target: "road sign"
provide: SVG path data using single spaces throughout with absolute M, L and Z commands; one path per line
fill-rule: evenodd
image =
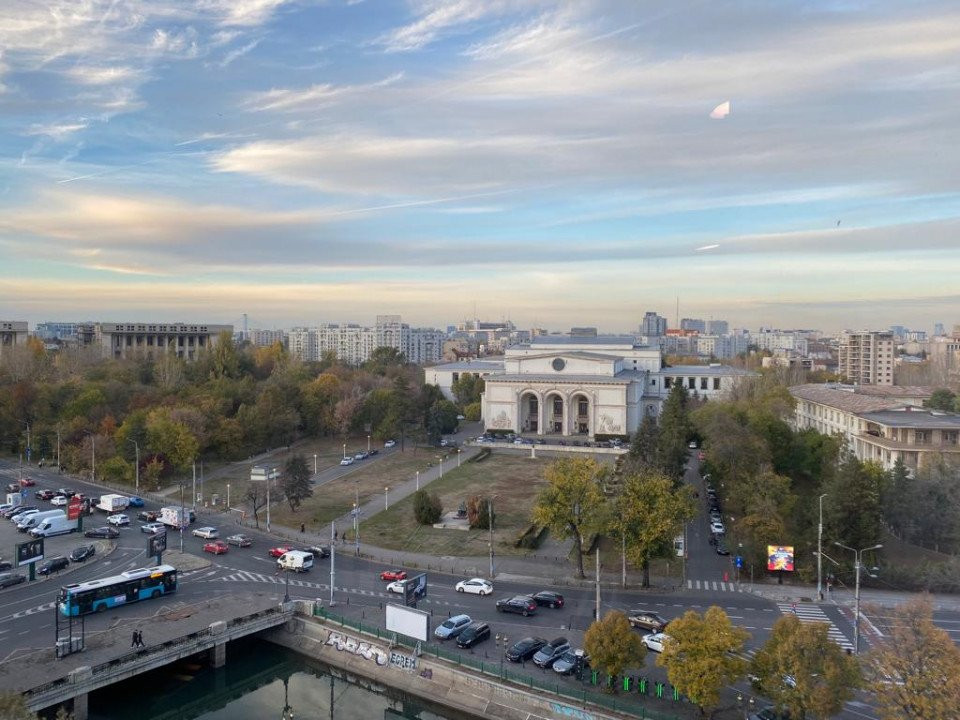
M 147 554 L 150 556 L 156 556 L 167 550 L 167 534 L 165 531 L 150 536 L 148 542 L 148 550 Z
M 738 555 L 735 559 L 735 565 L 738 569 L 742 569 L 743 567 L 743 560 L 742 556 Z
M 26 542 L 17 544 L 16 549 L 16 556 L 17 566 L 19 567 L 42 560 L 44 556 L 44 538 L 38 538 Z

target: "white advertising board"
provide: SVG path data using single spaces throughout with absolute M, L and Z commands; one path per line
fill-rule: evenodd
M 389 603 L 386 606 L 386 629 L 391 632 L 396 632 L 421 641 L 427 641 L 430 631 L 429 613 L 395 604 Z

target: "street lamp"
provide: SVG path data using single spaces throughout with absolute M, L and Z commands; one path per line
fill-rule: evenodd
M 853 552 L 855 557 L 855 618 L 854 625 L 855 639 L 854 648 L 855 654 L 859 655 L 860 637 L 859 627 L 860 619 L 860 573 L 862 565 L 862 553 L 883 548 L 883 544 L 879 544 L 858 550 L 835 541 L 834 545 Z M 876 576 L 868 572 L 871 577 Z
M 343 459 L 346 459 L 346 444 L 344 443 L 342 447 L 343 453 Z
M 823 601 L 822 582 L 822 562 L 821 558 L 822 548 L 823 520 L 823 499 L 828 495 L 826 493 L 819 495 L 819 510 L 818 533 L 817 568 L 817 590 L 818 600 Z
M 139 470 L 140 466 L 139 459 L 139 446 L 136 440 L 128 439 L 126 442 L 134 444 L 135 448 L 135 461 L 136 465 L 135 474 L 135 484 L 137 494 L 139 494 Z
M 457 450 L 457 467 L 460 468 L 461 458 L 461 450 L 459 447 Z
M 420 472 L 418 469 L 416 472 L 416 489 L 418 492 L 420 485 L 419 480 Z
M 385 510 L 389 510 L 389 487 L 385 485 Z
M 230 484 L 228 483 L 226 484 L 227 500 L 227 509 L 229 512 L 230 508 Z
M 317 468 L 317 460 L 318 456 L 315 452 L 313 455 L 314 461 L 314 475 L 316 475 L 318 471 Z
M 371 449 L 371 436 L 367 434 L 367 451 L 368 455 Z
M 91 475 L 91 482 L 95 482 L 95 434 L 90 431 L 83 430 L 83 432 L 91 437 L 92 458 Z

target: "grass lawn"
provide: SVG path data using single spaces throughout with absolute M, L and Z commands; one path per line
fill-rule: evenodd
M 494 535 L 495 551 L 499 554 L 524 554 L 529 551 L 513 547 L 515 540 L 528 525 L 531 507 L 539 490 L 544 485 L 543 470 L 550 460 L 495 453 L 479 463 L 466 463 L 425 487 L 440 497 L 445 512 L 454 511 L 472 495 L 494 496 L 495 531 Z M 439 556 L 482 556 L 487 554 L 489 531 L 479 530 L 438 529 L 418 525 L 413 516 L 413 497 L 411 496 L 361 524 L 360 539 L 380 547 L 427 553 Z

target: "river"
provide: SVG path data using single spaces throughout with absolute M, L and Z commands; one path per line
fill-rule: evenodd
M 462 716 L 362 678 L 344 678 L 340 671 L 303 657 L 264 641 L 251 639 L 232 643 L 227 647 L 227 664 L 216 671 L 199 658 L 180 662 L 91 694 L 89 700 L 89 720 L 259 720 L 274 718 L 357 720 L 401 720 L 462 720 Z

